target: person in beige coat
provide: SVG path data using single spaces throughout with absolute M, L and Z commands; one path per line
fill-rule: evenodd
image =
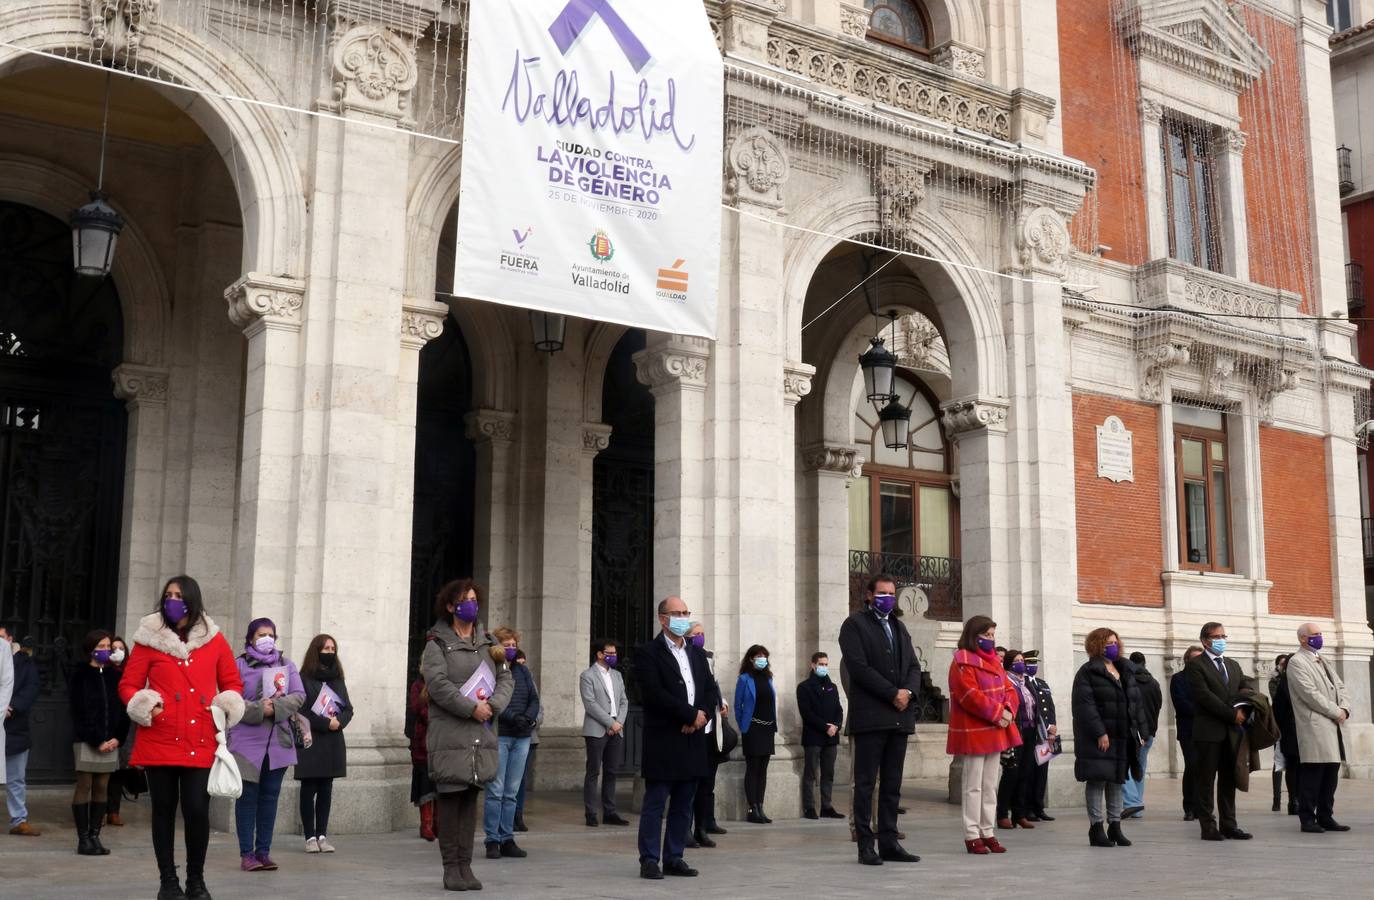
M 1334 797 L 1345 752 L 1340 726 L 1350 717 L 1350 702 L 1344 685 L 1334 668 L 1320 654 L 1324 644 L 1321 628 L 1313 623 L 1305 623 L 1297 631 L 1300 648 L 1290 659 L 1286 671 L 1300 755 L 1298 807 L 1302 832 L 1349 831 L 1349 827 L 1336 822 L 1333 815 Z

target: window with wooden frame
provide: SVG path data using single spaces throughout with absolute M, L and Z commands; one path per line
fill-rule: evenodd
M 1181 568 L 1193 570 L 1230 573 L 1235 571 L 1232 535 L 1228 436 L 1225 415 L 1218 411 L 1180 405 L 1174 405 L 1174 424 L 1175 479 L 1178 502 L 1178 528 Z
M 1221 272 L 1224 264 L 1220 238 L 1216 202 L 1216 168 L 1212 145 L 1212 131 L 1210 127 L 1176 117 L 1165 116 L 1160 128 L 1165 177 L 1164 193 L 1166 198 L 1170 257 L 1200 268 Z
M 901 402 L 912 410 L 908 447 L 895 451 L 884 446 L 876 412 L 860 392 L 855 396 L 855 440 L 865 460 L 863 475 L 850 485 L 850 549 L 893 555 L 947 559 L 958 558 L 958 504 L 952 489 L 950 446 L 943 432 L 936 399 L 920 381 L 899 371 L 893 384 Z
M 929 36 L 931 31 L 928 17 L 922 5 L 914 0 L 865 0 L 865 6 L 871 10 L 867 38 L 925 56 L 929 51 Z

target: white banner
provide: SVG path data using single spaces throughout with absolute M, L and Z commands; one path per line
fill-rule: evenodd
M 471 0 L 455 291 L 460 296 L 656 330 L 715 338 L 720 252 L 723 89 L 722 61 L 701 0 Z

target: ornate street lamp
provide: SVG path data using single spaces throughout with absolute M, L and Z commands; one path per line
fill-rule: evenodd
M 886 348 L 884 339 L 879 336 L 871 337 L 869 349 L 858 358 L 863 374 L 867 399 L 878 408 L 892 397 L 897 357 Z
M 879 412 L 879 420 L 885 446 L 890 449 L 904 449 L 908 444 L 911 410 L 900 403 L 895 393 L 889 399 L 888 403 Z
M 118 237 L 124 224 L 122 217 L 106 202 L 107 196 L 103 191 L 103 177 L 108 128 L 108 121 L 112 72 L 107 72 L 105 91 L 97 188 L 89 194 L 91 202 L 72 212 L 68 220 L 72 228 L 74 268 L 77 275 L 104 278 L 110 273 Z
M 533 336 L 535 350 L 552 354 L 563 349 L 565 340 L 566 320 L 565 315 L 548 313 L 537 311 L 530 311 L 529 315 Z

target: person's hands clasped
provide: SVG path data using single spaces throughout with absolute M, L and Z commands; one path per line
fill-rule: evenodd
M 911 696 L 911 692 L 903 688 L 898 691 L 892 702 L 895 708 L 899 711 L 905 711 L 909 705 Z
M 479 722 L 485 723 L 491 720 L 493 716 L 493 711 L 491 705 L 486 701 L 479 701 L 474 707 L 472 714 L 472 718 Z
M 275 708 L 272 699 L 268 698 L 263 700 L 263 714 L 264 718 L 273 717 Z
M 119 741 L 116 739 L 111 739 L 106 741 L 98 746 L 98 752 L 105 754 L 110 753 L 119 748 Z
M 834 724 L 828 724 L 826 733 L 828 737 L 834 737 L 838 732 L 838 726 Z
M 329 730 L 333 731 L 337 731 L 341 728 L 341 724 L 337 718 L 338 717 L 331 717 L 329 721 Z
M 618 722 L 613 722 L 611 726 L 607 729 L 607 733 L 612 736 L 619 735 L 623 730 L 623 726 Z
M 1098 738 L 1097 742 L 1097 746 L 1100 752 L 1107 752 L 1110 747 L 1110 738 L 1105 734 Z
M 1245 725 L 1246 715 L 1245 710 L 1238 709 L 1236 710 L 1235 723 L 1237 725 Z

